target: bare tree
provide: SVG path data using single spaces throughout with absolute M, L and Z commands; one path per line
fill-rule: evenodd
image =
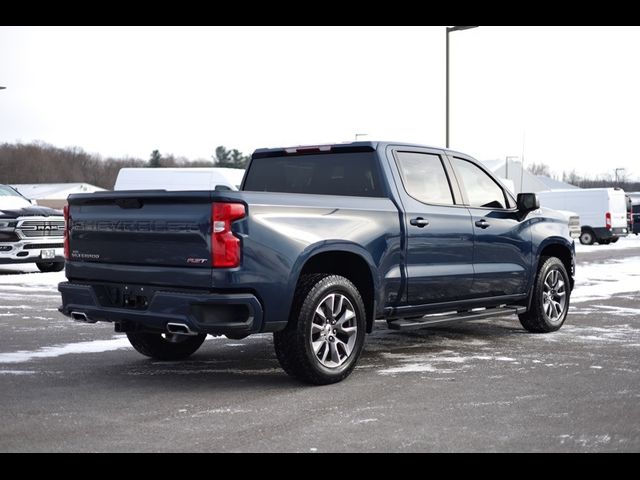
M 79 147 L 60 148 L 43 142 L 33 142 L 28 144 L 18 143 L 12 144 L 8 143 L 0 144 L 0 183 L 7 184 L 32 183 L 58 183 L 85 182 L 108 189 L 112 189 L 120 169 L 124 167 L 144 167 L 149 165 L 148 161 L 136 158 L 103 158 L 99 155 L 88 153 Z M 209 167 L 213 166 L 210 160 L 199 159 L 193 162 L 184 157 L 177 157 L 172 154 L 160 156 L 158 151 L 159 167 Z M 227 152 L 230 161 L 235 167 L 249 159 L 235 149 Z
M 528 171 L 535 175 L 544 175 L 550 177 L 551 177 L 550 167 L 546 164 L 542 163 L 533 163 L 527 166 Z

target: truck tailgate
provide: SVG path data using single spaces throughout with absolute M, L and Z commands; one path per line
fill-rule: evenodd
M 206 287 L 210 286 L 211 255 L 210 242 L 212 203 L 212 192 L 121 191 L 69 196 L 70 234 L 70 252 L 68 275 L 94 280 L 109 280 L 109 265 L 130 266 L 132 272 L 142 272 L 146 278 L 145 283 L 171 284 L 171 280 L 157 274 L 178 269 L 192 272 L 201 280 L 194 282 L 192 277 L 189 284 Z M 136 281 L 127 277 L 127 281 Z

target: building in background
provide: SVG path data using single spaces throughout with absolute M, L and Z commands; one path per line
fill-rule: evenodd
M 98 191 L 104 191 L 105 189 L 86 183 L 42 183 L 40 184 L 13 184 L 11 185 L 23 195 L 29 199 L 36 200 L 39 205 L 46 206 L 52 208 L 61 209 L 67 202 L 67 198 L 70 194 L 81 193 L 92 193 Z
M 525 168 L 523 170 L 521 161 L 507 160 L 487 160 L 482 162 L 488 169 L 502 180 L 505 186 L 511 190 L 513 194 L 524 193 L 535 193 L 545 191 L 575 189 L 580 188 L 542 175 L 539 176 L 532 173 Z

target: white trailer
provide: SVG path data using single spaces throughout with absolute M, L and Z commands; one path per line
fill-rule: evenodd
M 158 190 L 177 191 L 212 190 L 221 189 L 238 190 L 244 175 L 245 169 L 221 168 L 166 168 L 161 167 L 157 168 L 122 168 L 119 173 L 113 190 Z
M 619 237 L 628 236 L 627 211 L 627 203 L 624 190 L 611 188 L 593 188 L 591 189 L 580 189 L 545 191 L 537 193 L 541 206 L 557 210 L 569 210 L 577 213 L 580 218 L 581 228 L 580 243 L 591 245 L 595 242 L 606 244 L 617 241 Z

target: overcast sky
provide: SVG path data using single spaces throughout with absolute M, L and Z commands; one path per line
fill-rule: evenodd
M 0 142 L 41 140 L 59 146 L 77 146 L 104 156 L 133 156 L 147 159 L 153 149 L 191 158 L 209 158 L 219 144 L 248 152 L 259 147 L 352 141 L 356 132 L 369 134 L 364 139 L 398 140 L 445 146 L 445 27 L 392 27 L 138 28 L 0 27 L 0 85 L 8 88 L 0 91 Z M 544 162 L 557 172 L 574 169 L 581 173 L 612 175 L 615 167 L 625 167 L 632 178 L 640 178 L 639 136 L 640 132 L 640 28 L 548 27 L 484 27 L 451 33 L 451 147 L 484 160 L 525 154 L 525 163 Z

